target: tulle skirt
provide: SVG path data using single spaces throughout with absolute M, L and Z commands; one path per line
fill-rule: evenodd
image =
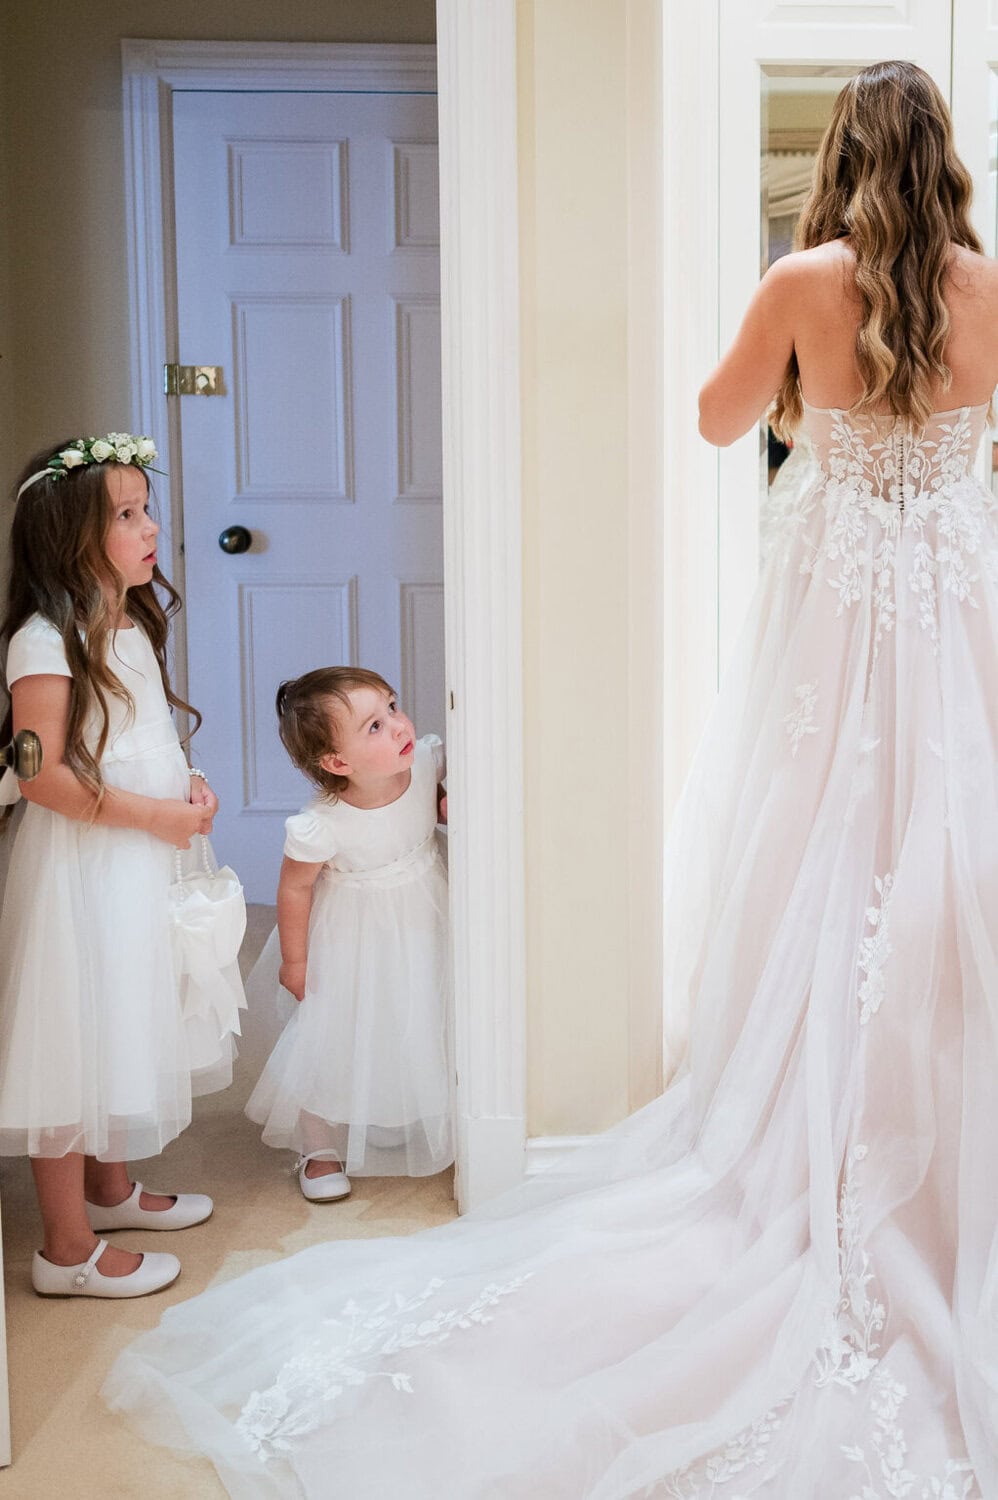
M 0 929 L 0 1154 L 56 1157 L 75 1150 L 113 1161 L 154 1156 L 191 1121 L 191 1095 L 222 1088 L 230 1081 L 234 1037 L 201 1014 L 184 1023 L 181 982 L 175 973 L 167 895 L 174 872 L 174 849 L 146 832 L 84 824 L 30 803 L 16 813 L 19 822 L 7 873 Z M 176 739 L 127 759 L 108 759 L 101 767 L 106 783 L 148 796 L 187 798 L 190 784 L 185 758 Z M 218 1010 L 234 1016 L 242 997 L 238 973 L 217 976 Z
M 859 511 L 846 579 L 841 549 L 820 549 L 823 507 L 800 508 L 783 557 L 773 557 L 671 833 L 666 901 L 671 1013 L 690 1019 L 686 1067 L 661 1099 L 556 1168 L 466 1219 L 404 1240 L 327 1243 L 178 1305 L 118 1359 L 105 1394 L 153 1439 L 208 1454 L 237 1500 L 658 1500 L 998 1499 L 998 958 L 998 575 L 994 517 L 978 497 L 965 577 L 954 571 L 953 515 L 894 532 L 886 565 L 881 522 Z
M 332 1151 L 354 1175 L 424 1175 L 440 1171 L 452 1161 L 452 1065 L 446 873 L 434 838 L 399 869 L 384 877 L 375 871 L 344 875 L 327 868 L 319 878 L 310 921 L 306 994 L 300 1006 L 278 984 L 280 953 L 277 930 L 272 933 L 247 984 L 251 1007 L 287 1017 L 282 1033 L 246 1108 L 250 1118 L 263 1125 L 264 1142 L 303 1153 Z

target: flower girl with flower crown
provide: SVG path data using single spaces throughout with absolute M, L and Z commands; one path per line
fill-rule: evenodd
M 200 1015 L 185 1021 L 172 944 L 168 894 L 176 851 L 210 830 L 218 803 L 202 774 L 188 766 L 170 711 L 189 708 L 170 689 L 166 665 L 168 622 L 181 601 L 157 567 L 157 524 L 150 513 L 146 469 L 157 456 L 151 439 L 116 433 L 45 450 L 26 466 L 17 489 L 12 535 L 12 569 L 2 634 L 8 644 L 5 675 L 13 704 L 0 738 L 28 726 L 41 736 L 44 763 L 37 777 L 20 788 L 9 770 L 0 784 L 0 802 L 25 801 L 10 860 L 0 927 L 0 1155 L 30 1155 L 44 1230 L 43 1249 L 34 1256 L 31 1279 L 38 1294 L 123 1298 L 145 1295 L 173 1282 L 181 1268 L 173 1254 L 138 1254 L 107 1245 L 100 1233 L 125 1228 L 173 1231 L 207 1219 L 213 1202 L 203 1194 L 156 1196 L 130 1180 L 125 1158 L 153 1156 L 189 1124 L 192 1096 L 228 1083 L 242 986 L 230 970 L 199 991 Z

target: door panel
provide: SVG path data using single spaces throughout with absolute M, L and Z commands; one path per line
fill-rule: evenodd
M 347 662 L 373 668 L 406 693 L 420 733 L 444 731 L 441 499 L 439 252 L 435 97 L 420 95 L 176 93 L 174 103 L 175 197 L 180 361 L 224 366 L 223 395 L 180 397 L 190 697 L 206 716 L 194 752 L 223 798 L 215 835 L 221 855 L 239 870 L 251 899 L 273 900 L 285 819 L 309 794 L 308 784 L 288 764 L 277 736 L 273 703 L 278 681 L 316 666 Z M 251 550 L 229 556 L 218 547 L 219 533 L 234 524 L 252 532 Z

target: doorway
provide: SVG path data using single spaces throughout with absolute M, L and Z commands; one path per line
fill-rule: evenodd
M 439 67 L 444 584 L 447 658 L 446 709 L 450 809 L 451 921 L 456 1000 L 458 1199 L 463 1210 L 487 1199 L 522 1176 L 525 1143 L 520 508 L 515 7 L 511 0 L 484 9 L 446 0 L 438 6 L 437 50 L 421 46 L 135 42 L 122 43 L 135 429 L 158 434 L 167 469 L 179 472 L 180 437 L 175 406 L 162 391 L 163 365 L 178 362 L 176 284 L 170 273 L 172 243 L 171 122 L 175 94 L 181 90 L 382 92 L 386 67 L 413 93 L 432 92 Z M 173 514 L 169 478 L 157 484 L 164 513 Z M 186 641 L 177 637 L 178 666 L 186 661 Z

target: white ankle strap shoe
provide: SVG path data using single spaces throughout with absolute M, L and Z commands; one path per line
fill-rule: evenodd
M 351 1184 L 346 1174 L 342 1169 L 315 1177 L 306 1176 L 305 1168 L 308 1162 L 314 1159 L 319 1160 L 329 1160 L 329 1152 L 318 1151 L 300 1157 L 292 1170 L 298 1174 L 299 1186 L 303 1196 L 312 1202 L 332 1201 L 346 1197 L 351 1191 Z
M 97 1233 L 126 1229 L 136 1229 L 163 1231 L 184 1229 L 205 1221 L 213 1211 L 213 1200 L 204 1194 L 178 1194 L 172 1207 L 162 1210 L 146 1210 L 141 1207 L 140 1201 L 143 1185 L 136 1181 L 131 1195 L 120 1204 L 104 1207 L 87 1202 L 86 1211 L 91 1228 Z
M 132 1298 L 148 1295 L 173 1283 L 180 1274 L 181 1264 L 175 1255 L 163 1253 L 145 1253 L 135 1271 L 123 1276 L 105 1276 L 97 1267 L 97 1262 L 107 1247 L 107 1241 L 102 1239 L 86 1262 L 69 1266 L 55 1265 L 38 1252 L 34 1254 L 32 1265 L 32 1285 L 37 1294 L 45 1296 L 76 1296 L 110 1298 Z

